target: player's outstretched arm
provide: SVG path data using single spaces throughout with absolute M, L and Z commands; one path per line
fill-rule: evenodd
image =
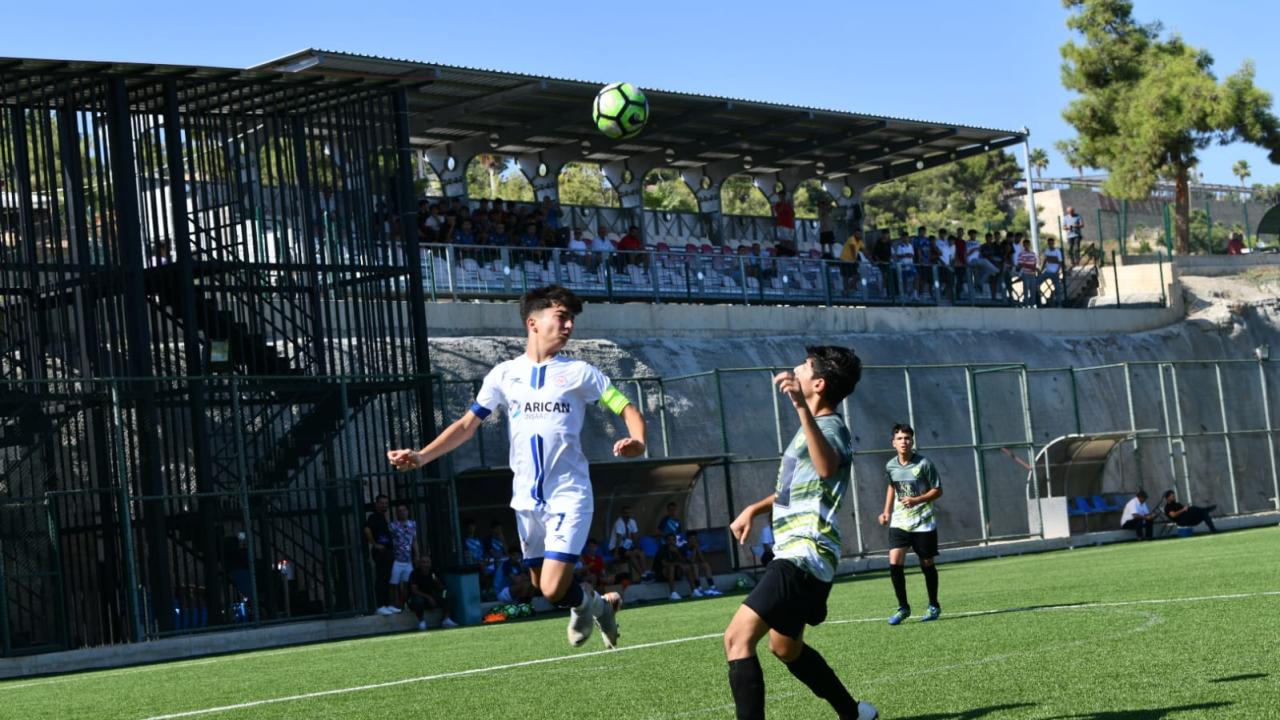
M 761 514 L 767 513 L 773 506 L 777 494 L 772 494 L 743 509 L 731 524 L 730 529 L 732 535 L 741 545 L 745 545 L 751 533 L 754 518 Z
M 615 443 L 613 450 L 614 456 L 627 457 L 638 457 L 646 451 L 646 428 L 643 416 L 633 404 L 627 404 L 620 413 L 628 429 L 629 437 L 621 439 Z
M 421 450 L 406 449 L 390 450 L 386 453 L 388 460 L 398 471 L 409 471 L 422 467 L 449 453 L 472 438 L 483 420 L 469 410 L 463 417 L 453 423 Z

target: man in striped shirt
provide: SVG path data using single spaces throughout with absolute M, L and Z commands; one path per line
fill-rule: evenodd
M 729 527 L 739 544 L 747 544 L 755 517 L 773 512 L 774 556 L 763 577 L 736 612 L 724 634 L 731 689 L 738 719 L 763 719 L 765 695 L 763 672 L 755 650 L 759 640 L 768 634 L 770 650 L 794 676 L 831 705 L 840 719 L 871 720 L 879 716 L 873 705 L 855 700 L 820 654 L 803 641 L 804 625 L 818 625 L 826 619 L 828 598 L 840 555 L 841 538 L 837 510 L 850 488 L 852 455 L 851 434 L 836 410 L 860 380 L 861 362 L 851 349 L 833 346 L 807 347 L 807 358 L 793 370 L 775 375 L 775 386 L 791 400 L 801 425 L 782 458 L 774 493 L 744 509 Z

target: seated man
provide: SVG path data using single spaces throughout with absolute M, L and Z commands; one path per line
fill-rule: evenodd
M 689 584 L 695 595 L 700 597 L 701 593 L 697 588 L 692 579 L 693 573 L 679 547 L 674 533 L 666 533 L 665 538 L 665 544 L 658 549 L 653 562 L 653 570 L 655 574 L 663 578 L 668 587 L 670 600 L 679 600 L 683 598 L 676 590 L 675 583 L 678 577 L 682 576 L 689 580 Z
M 1216 504 L 1205 507 L 1183 505 L 1177 502 L 1175 490 L 1170 489 L 1163 495 L 1163 512 L 1170 520 L 1180 527 L 1193 527 L 1203 522 L 1212 534 L 1218 532 L 1210 516 L 1211 512 L 1216 508 Z
M 643 550 L 639 547 L 638 524 L 632 515 L 630 506 L 622 506 L 620 515 L 615 521 L 612 534 L 610 539 L 609 548 L 613 556 L 624 560 L 630 565 L 629 574 L 637 582 L 643 579 L 651 579 L 651 573 L 646 572 L 645 565 L 646 558 Z
M 506 557 L 497 564 L 493 579 L 496 598 L 499 602 L 530 602 L 536 594 L 533 587 L 528 569 L 524 567 L 520 547 L 512 546 L 507 549 Z
M 427 610 L 445 609 L 444 600 L 445 586 L 433 569 L 430 555 L 423 553 L 418 556 L 415 567 L 409 578 L 409 597 L 407 603 L 410 610 L 415 613 L 418 619 L 418 629 L 424 631 L 428 628 L 425 614 Z M 447 628 L 457 626 L 446 614 L 440 626 Z
M 1127 502 L 1123 509 L 1121 519 L 1121 527 L 1125 529 L 1134 529 L 1138 540 L 1152 540 L 1152 522 L 1155 516 L 1147 506 L 1146 501 L 1148 497 L 1145 491 L 1139 490 L 1134 497 Z
M 684 549 L 686 559 L 693 572 L 692 582 L 696 584 L 693 593 L 695 597 L 703 595 L 713 597 L 723 595 L 715 586 L 710 563 L 701 549 L 698 535 L 696 531 L 690 530 L 687 535 L 687 543 Z M 706 589 L 701 591 L 697 584 L 699 580 L 705 581 Z
M 595 538 L 589 538 L 585 547 L 579 557 L 579 564 L 582 580 L 595 589 L 602 590 L 605 584 L 605 565 L 603 557 L 599 553 L 598 543 Z

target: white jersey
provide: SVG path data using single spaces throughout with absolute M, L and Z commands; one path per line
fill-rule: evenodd
M 582 451 L 580 437 L 587 406 L 600 400 L 611 388 L 610 379 L 589 363 L 556 356 L 541 365 L 522 355 L 498 365 L 487 375 L 470 410 L 482 419 L 501 407 L 508 413 L 509 463 L 514 475 L 510 506 L 516 510 L 536 510 L 554 513 L 592 513 L 593 496 L 586 459 Z

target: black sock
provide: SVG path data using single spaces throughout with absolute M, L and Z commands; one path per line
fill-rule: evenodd
M 735 705 L 737 720 L 763 720 L 764 714 L 765 693 L 763 673 L 757 656 L 753 655 L 746 658 L 729 661 L 729 682 Z
M 582 605 L 584 598 L 584 594 L 580 582 L 575 578 L 571 583 L 570 587 L 563 596 L 559 600 L 555 602 L 556 607 L 563 609 L 577 608 Z
M 857 718 L 858 712 L 857 701 L 853 698 L 821 655 L 806 644 L 801 653 L 794 661 L 784 664 L 793 675 L 808 687 L 814 694 L 828 702 L 840 718 Z
M 938 573 L 935 565 L 926 566 L 922 564 L 921 570 L 924 577 L 930 605 L 938 606 L 937 594 L 938 586 Z
M 909 606 L 907 595 L 905 576 L 905 567 L 902 565 L 893 565 L 891 564 L 889 568 L 892 582 L 895 594 L 900 607 L 905 608 Z

